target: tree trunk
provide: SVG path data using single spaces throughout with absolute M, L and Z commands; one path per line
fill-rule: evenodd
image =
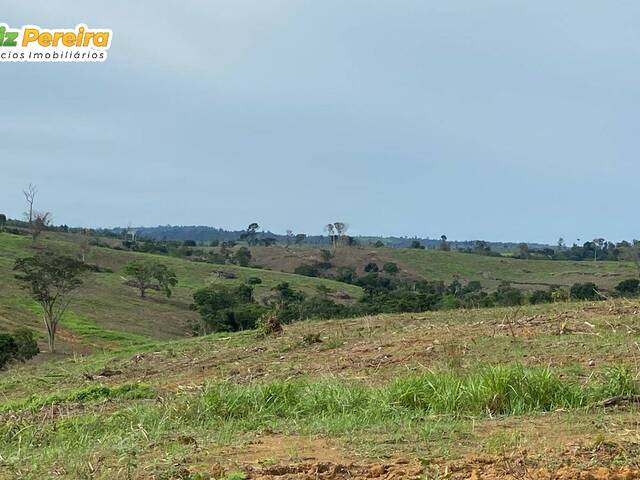
M 52 315 L 47 318 L 47 314 L 45 314 L 44 322 L 47 329 L 48 339 L 48 346 L 51 353 L 55 353 L 55 341 L 56 329 L 57 325 L 52 321 Z

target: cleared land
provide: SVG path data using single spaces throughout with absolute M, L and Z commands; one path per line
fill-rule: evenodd
M 303 322 L 288 326 L 282 336 L 259 340 L 250 332 L 152 344 L 42 364 L 28 364 L 2 373 L 0 380 L 0 474 L 8 478 L 243 478 L 240 474 L 253 478 L 640 478 L 640 428 L 637 403 L 623 399 L 607 407 L 601 402 L 616 395 L 637 394 L 640 323 L 639 302 L 613 302 L 557 304 L 516 309 L 493 309 L 368 317 L 341 321 Z
M 143 301 L 124 282 L 121 271 L 127 262 L 147 255 L 103 248 L 91 248 L 88 262 L 113 271 L 88 274 L 64 322 L 62 336 L 65 353 L 53 358 L 45 355 L 0 373 L 0 478 L 184 479 L 239 478 L 288 479 L 396 478 L 447 479 L 640 479 L 640 383 L 640 301 L 630 300 L 374 316 L 342 320 L 301 322 L 287 326 L 280 337 L 257 338 L 253 331 L 183 339 L 196 315 L 188 308 L 193 290 L 209 282 L 237 283 L 254 276 L 263 279 L 256 293 L 261 297 L 282 280 L 310 293 L 319 285 L 359 298 L 361 289 L 341 283 L 262 269 L 212 265 L 163 256 L 157 258 L 175 269 L 181 282 L 170 300 L 155 294 Z M 527 286 L 593 281 L 605 289 L 634 274 L 633 266 L 625 263 L 526 261 L 441 252 L 361 248 L 337 250 L 333 264 L 363 267 L 368 261 L 396 261 L 406 278 L 480 280 L 488 289 L 505 279 Z M 15 258 L 46 248 L 73 255 L 80 253 L 80 237 L 50 233 L 34 249 L 29 238 L 0 233 L 0 328 L 9 329 L 27 324 L 41 331 L 38 309 L 14 282 L 12 268 Z M 257 264 L 284 271 L 320 257 L 317 248 L 252 248 Z M 220 277 L 218 271 L 234 274 L 232 279 Z

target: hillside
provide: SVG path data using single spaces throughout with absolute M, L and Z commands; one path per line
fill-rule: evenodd
M 303 322 L 288 326 L 282 336 L 260 339 L 250 332 L 157 343 L 40 364 L 19 366 L 0 375 L 0 478 L 193 479 L 286 479 L 391 478 L 508 479 L 640 478 L 637 406 L 632 403 L 601 403 L 617 395 L 637 394 L 637 343 L 640 303 L 627 301 L 559 304 L 508 309 L 487 309 L 405 315 L 384 315 L 359 319 Z
M 197 314 L 189 309 L 194 290 L 209 283 L 220 283 L 237 284 L 251 277 L 258 277 L 263 281 L 256 289 L 256 297 L 267 295 L 273 287 L 281 282 L 289 282 L 292 287 L 313 294 L 317 285 L 323 285 L 333 292 L 346 291 L 354 298 L 360 297 L 361 290 L 357 287 L 323 279 L 316 279 L 278 272 L 229 265 L 221 266 L 195 262 L 164 256 L 158 256 L 96 247 L 92 247 L 87 256 L 87 262 L 112 272 L 85 274 L 84 285 L 77 293 L 63 325 L 60 338 L 62 350 L 87 351 L 97 347 L 104 348 L 124 342 L 139 344 L 152 340 L 166 340 L 188 336 L 192 330 L 190 325 L 198 319 Z M 74 256 L 79 255 L 82 236 L 47 232 L 33 247 L 29 237 L 0 233 L 0 329 L 12 330 L 18 326 L 26 325 L 39 331 L 43 331 L 38 308 L 19 287 L 14 279 L 12 270 L 15 259 L 46 249 Z M 126 263 L 135 258 L 156 258 L 175 270 L 179 283 L 170 299 L 154 293 L 145 299 L 138 298 L 136 290 L 124 284 L 122 270 Z M 229 279 L 219 276 L 221 270 L 236 278 Z
M 480 281 L 485 288 L 494 289 L 501 281 L 507 281 L 524 290 L 545 289 L 551 285 L 570 287 L 575 282 L 593 282 L 604 290 L 609 290 L 623 279 L 637 277 L 637 269 L 632 262 L 524 260 L 506 257 L 495 257 L 455 252 L 445 252 L 434 250 L 353 247 L 349 248 L 342 247 L 337 249 L 331 261 L 333 268 L 328 272 L 334 275 L 338 268 L 349 266 L 357 268 L 358 274 L 363 274 L 365 265 L 370 262 L 375 262 L 381 267 L 386 262 L 396 262 L 403 277 L 450 282 L 456 277 L 463 283 L 474 280 Z M 276 271 L 293 272 L 297 266 L 320 261 L 319 249 L 308 247 L 289 247 L 252 247 L 255 263 Z

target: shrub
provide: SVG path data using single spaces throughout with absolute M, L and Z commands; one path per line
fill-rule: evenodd
M 378 265 L 374 262 L 370 262 L 364 267 L 364 271 L 368 273 L 375 273 L 379 271 L 379 269 Z
M 0 368 L 3 368 L 14 359 L 17 352 L 17 345 L 12 335 L 5 333 L 0 333 Z
M 628 279 L 622 281 L 616 285 L 615 290 L 618 295 L 623 296 L 637 296 L 640 292 L 640 280 L 636 279 Z
M 246 282 L 249 285 L 255 285 L 262 284 L 262 279 L 258 277 L 249 277 Z
M 295 268 L 294 273 L 300 275 L 311 277 L 318 277 L 320 272 L 319 271 L 319 270 L 316 266 L 307 264 L 302 264 Z
M 531 295 L 528 301 L 532 304 L 551 303 L 553 300 L 551 291 L 542 290 L 535 290 Z
M 25 361 L 37 355 L 40 351 L 32 330 L 25 328 L 20 328 L 13 332 L 13 337 L 17 348 L 15 356 L 17 360 Z
M 523 304 L 523 295 L 521 291 L 513 287 L 507 282 L 503 282 L 494 293 L 493 296 L 497 305 L 506 306 L 515 306 Z
M 241 247 L 234 253 L 233 258 L 234 263 L 240 266 L 245 267 L 249 266 L 252 256 L 250 250 L 246 247 Z
M 570 290 L 570 294 L 571 298 L 581 300 L 596 300 L 600 299 L 597 289 L 597 285 L 592 282 L 587 282 L 585 283 L 574 283 Z
M 397 264 L 393 262 L 386 262 L 383 266 L 383 271 L 388 274 L 394 275 L 394 274 L 398 273 L 399 269 Z
M 564 302 L 569 300 L 570 296 L 569 297 L 569 292 L 565 289 L 561 288 L 557 288 L 553 290 L 552 289 L 551 295 L 554 303 L 555 302 Z

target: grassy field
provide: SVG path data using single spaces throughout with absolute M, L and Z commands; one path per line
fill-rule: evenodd
M 187 336 L 191 331 L 190 324 L 197 320 L 197 314 L 189 309 L 193 291 L 209 283 L 220 283 L 237 284 L 251 277 L 258 277 L 264 282 L 256 287 L 256 294 L 259 298 L 269 293 L 271 288 L 283 281 L 289 282 L 294 288 L 313 293 L 317 285 L 323 285 L 333 292 L 346 291 L 355 299 L 362 294 L 358 287 L 323 279 L 317 279 L 278 272 L 229 265 L 221 266 L 192 262 L 176 258 L 93 247 L 87 257 L 88 262 L 109 269 L 114 273 L 94 273 L 85 275 L 83 286 L 76 294 L 59 336 L 62 350 L 82 352 L 127 344 L 142 344 L 149 341 L 173 339 Z M 75 256 L 80 253 L 79 236 L 47 233 L 34 248 L 29 237 L 0 233 L 0 329 L 10 330 L 25 325 L 44 332 L 38 307 L 15 282 L 12 269 L 15 259 L 46 249 Z M 140 299 L 135 289 L 125 285 L 122 271 L 126 263 L 134 259 L 154 257 L 174 269 L 180 282 L 170 299 L 152 292 L 147 299 Z M 234 274 L 235 279 L 224 279 L 215 273 L 221 270 Z
M 635 403 L 621 400 L 608 407 L 602 401 L 621 395 L 633 399 L 640 391 L 638 383 L 640 303 L 621 301 L 556 304 L 527 307 L 377 316 L 345 320 L 301 322 L 287 327 L 282 336 L 259 339 L 251 332 L 124 346 L 120 349 L 14 368 L 0 375 L 0 478 L 77 478 L 132 479 L 273 478 L 638 478 L 640 474 L 640 412 Z
M 319 285 L 359 298 L 359 287 L 265 269 L 196 263 L 169 257 L 157 257 L 176 271 L 181 282 L 170 300 L 155 294 L 143 301 L 123 280 L 121 271 L 127 262 L 147 255 L 94 247 L 87 260 L 113 272 L 88 274 L 64 322 L 61 338 L 65 353 L 57 356 L 41 355 L 28 363 L 0 372 L 0 478 L 137 479 L 356 479 L 360 478 L 471 479 L 640 479 L 640 301 L 623 299 L 592 303 L 562 303 L 521 307 L 381 315 L 342 320 L 301 322 L 286 326 L 283 335 L 259 339 L 253 331 L 184 339 L 195 314 L 188 308 L 193 290 L 210 282 L 240 283 L 253 276 L 263 279 L 256 294 L 261 297 L 282 280 L 310 293 Z M 630 264 L 526 261 L 442 252 L 361 248 L 337 250 L 334 264 L 396 261 L 405 277 L 480 279 L 488 288 L 505 279 L 524 286 L 594 281 L 606 289 L 635 272 Z M 29 238 L 0 233 L 0 328 L 11 329 L 25 324 L 41 329 L 38 308 L 13 281 L 13 260 L 45 248 L 76 256 L 80 237 L 50 233 L 34 248 Z M 255 262 L 266 267 L 289 269 L 320 256 L 315 248 L 255 248 Z M 221 278 L 218 272 L 233 273 L 234 279 Z
M 524 290 L 546 289 L 550 284 L 568 287 L 577 282 L 594 282 L 604 290 L 608 290 L 624 279 L 637 277 L 638 273 L 633 262 L 616 262 L 521 260 L 514 258 L 485 256 L 453 252 L 444 252 L 432 250 L 377 248 L 357 247 L 359 248 L 338 248 L 331 262 L 335 265 L 330 272 L 335 273 L 336 267 L 349 266 L 357 268 L 359 274 L 364 274 L 363 267 L 370 262 L 375 262 L 381 267 L 386 262 L 396 262 L 401 270 L 401 276 L 450 282 L 457 277 L 462 283 L 478 279 L 487 289 L 493 289 L 503 281 L 511 282 L 515 286 Z M 260 247 L 253 249 L 256 262 L 275 270 L 293 272 L 296 267 L 304 263 L 310 264 L 320 260 L 319 249 L 307 247 L 292 247 L 288 249 L 276 247 Z

